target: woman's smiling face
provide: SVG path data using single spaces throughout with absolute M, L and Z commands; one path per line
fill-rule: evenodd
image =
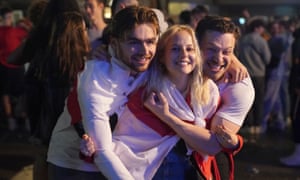
M 168 43 L 167 44 L 165 54 L 163 60 L 165 61 L 164 63 L 168 71 L 169 78 L 172 80 L 181 79 L 181 78 L 186 76 L 186 77 L 194 70 L 196 62 L 195 61 L 195 55 L 196 57 L 195 49 L 195 45 L 193 44 L 193 40 L 190 34 L 186 31 L 182 30 L 174 35 L 172 38 L 170 38 Z

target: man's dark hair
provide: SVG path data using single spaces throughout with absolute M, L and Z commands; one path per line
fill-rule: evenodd
M 187 10 L 184 10 L 180 12 L 179 17 L 179 23 L 182 24 L 190 24 L 191 20 L 191 11 Z
M 266 25 L 266 24 L 264 20 L 259 18 L 251 20 L 250 21 L 246 27 L 247 32 L 254 32 L 255 29 L 259 27 L 264 27 L 265 29 Z
M 11 8 L 7 7 L 1 7 L 0 10 L 0 16 L 3 17 L 8 13 L 11 13 L 13 10 Z
M 208 14 L 209 11 L 208 10 L 205 6 L 201 5 L 198 5 L 191 10 L 191 15 L 203 13 L 206 14 Z
M 240 31 L 238 27 L 239 26 L 236 26 L 234 22 L 228 18 L 219 16 L 206 16 L 204 19 L 199 22 L 197 26 L 195 31 L 198 41 L 201 42 L 207 31 L 216 31 L 222 33 L 230 33 L 234 34 L 234 36 L 237 40 L 240 36 Z

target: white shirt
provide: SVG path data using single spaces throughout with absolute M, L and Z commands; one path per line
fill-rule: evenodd
M 96 149 L 95 161 L 96 165 L 84 162 L 79 157 L 80 138 L 71 123 L 71 118 L 67 108 L 66 108 L 60 117 L 53 132 L 49 147 L 48 156 L 48 161 L 58 166 L 68 168 L 85 171 L 101 171 L 104 175 L 110 179 L 133 179 L 128 171 L 118 157 L 112 150 L 112 142 L 111 131 L 109 123 L 109 115 L 113 113 L 122 111 L 123 106 L 127 100 L 127 95 L 141 83 L 145 74 L 143 73 L 133 80 L 130 76 L 130 71 L 116 59 L 112 59 L 111 63 L 106 61 L 92 60 L 87 62 L 84 71 L 79 75 L 78 84 L 78 99 L 80 106 L 85 131 L 91 136 L 95 143 Z
M 247 114 L 253 103 L 255 94 L 254 88 L 251 79 L 248 77 L 241 81 L 236 83 L 219 83 L 218 85 L 221 97 L 221 101 L 222 103 L 221 107 L 217 111 L 216 115 L 234 123 L 240 126 L 242 126 L 242 125 Z

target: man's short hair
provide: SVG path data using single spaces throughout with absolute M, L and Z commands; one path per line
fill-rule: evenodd
M 237 40 L 240 36 L 240 31 L 237 25 L 230 19 L 225 17 L 219 16 L 213 16 L 209 15 L 211 16 L 207 16 L 199 22 L 196 28 L 196 35 L 199 42 L 201 42 L 202 41 L 204 36 L 207 31 L 216 31 L 222 33 L 230 33 L 234 34 L 234 36 Z
M 198 5 L 191 10 L 191 14 L 192 16 L 196 14 L 206 14 L 206 16 L 209 12 L 209 11 L 205 6 L 201 5 Z
M 248 23 L 247 24 L 246 28 L 247 32 L 254 32 L 255 29 L 259 27 L 264 27 L 265 29 L 266 25 L 266 24 L 264 20 L 260 18 L 256 18 L 254 19 L 250 19 Z
M 151 8 L 140 6 L 130 6 L 121 10 L 116 14 L 112 20 L 110 27 L 111 29 L 111 37 L 119 39 L 126 39 L 128 34 L 129 33 L 133 30 L 134 30 L 135 26 L 141 24 L 153 24 L 153 28 L 155 28 L 157 35 L 158 35 L 160 31 L 158 18 L 157 17 L 155 13 Z
M 106 6 L 107 5 L 107 1 L 105 0 L 96 0 L 100 3 L 102 3 Z

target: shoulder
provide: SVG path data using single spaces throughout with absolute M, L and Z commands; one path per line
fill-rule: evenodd
M 107 61 L 93 60 L 87 60 L 85 64 L 84 70 L 80 73 L 78 77 L 79 79 L 79 83 L 82 84 L 82 83 L 86 84 L 103 77 L 105 77 L 110 73 L 108 73 L 110 65 L 111 64 Z
M 268 45 L 268 44 L 267 40 L 262 37 L 261 35 L 257 34 L 255 36 L 255 40 L 256 42 L 261 44 Z
M 109 61 L 94 59 L 93 60 L 89 60 L 85 62 L 85 67 L 83 72 L 88 73 L 94 73 L 101 74 L 108 70 L 110 68 L 111 64 Z
M 222 101 L 241 102 L 251 103 L 251 105 L 254 99 L 255 93 L 255 91 L 251 80 L 252 79 L 248 77 L 241 81 L 236 83 L 227 83 L 224 88 L 220 88 L 220 92 L 222 100 Z
M 241 81 L 234 83 L 225 83 L 225 86 L 224 84 L 219 85 L 220 92 L 222 95 L 222 93 L 227 91 L 232 92 L 237 91 L 241 91 L 241 93 L 254 92 L 254 89 L 252 81 L 250 77 L 248 77 L 246 78 Z M 222 86 L 223 85 L 223 88 Z
M 207 81 L 209 89 L 211 94 L 214 94 L 219 95 L 219 92 L 218 87 L 215 82 L 210 79 L 208 79 L 208 83 Z

